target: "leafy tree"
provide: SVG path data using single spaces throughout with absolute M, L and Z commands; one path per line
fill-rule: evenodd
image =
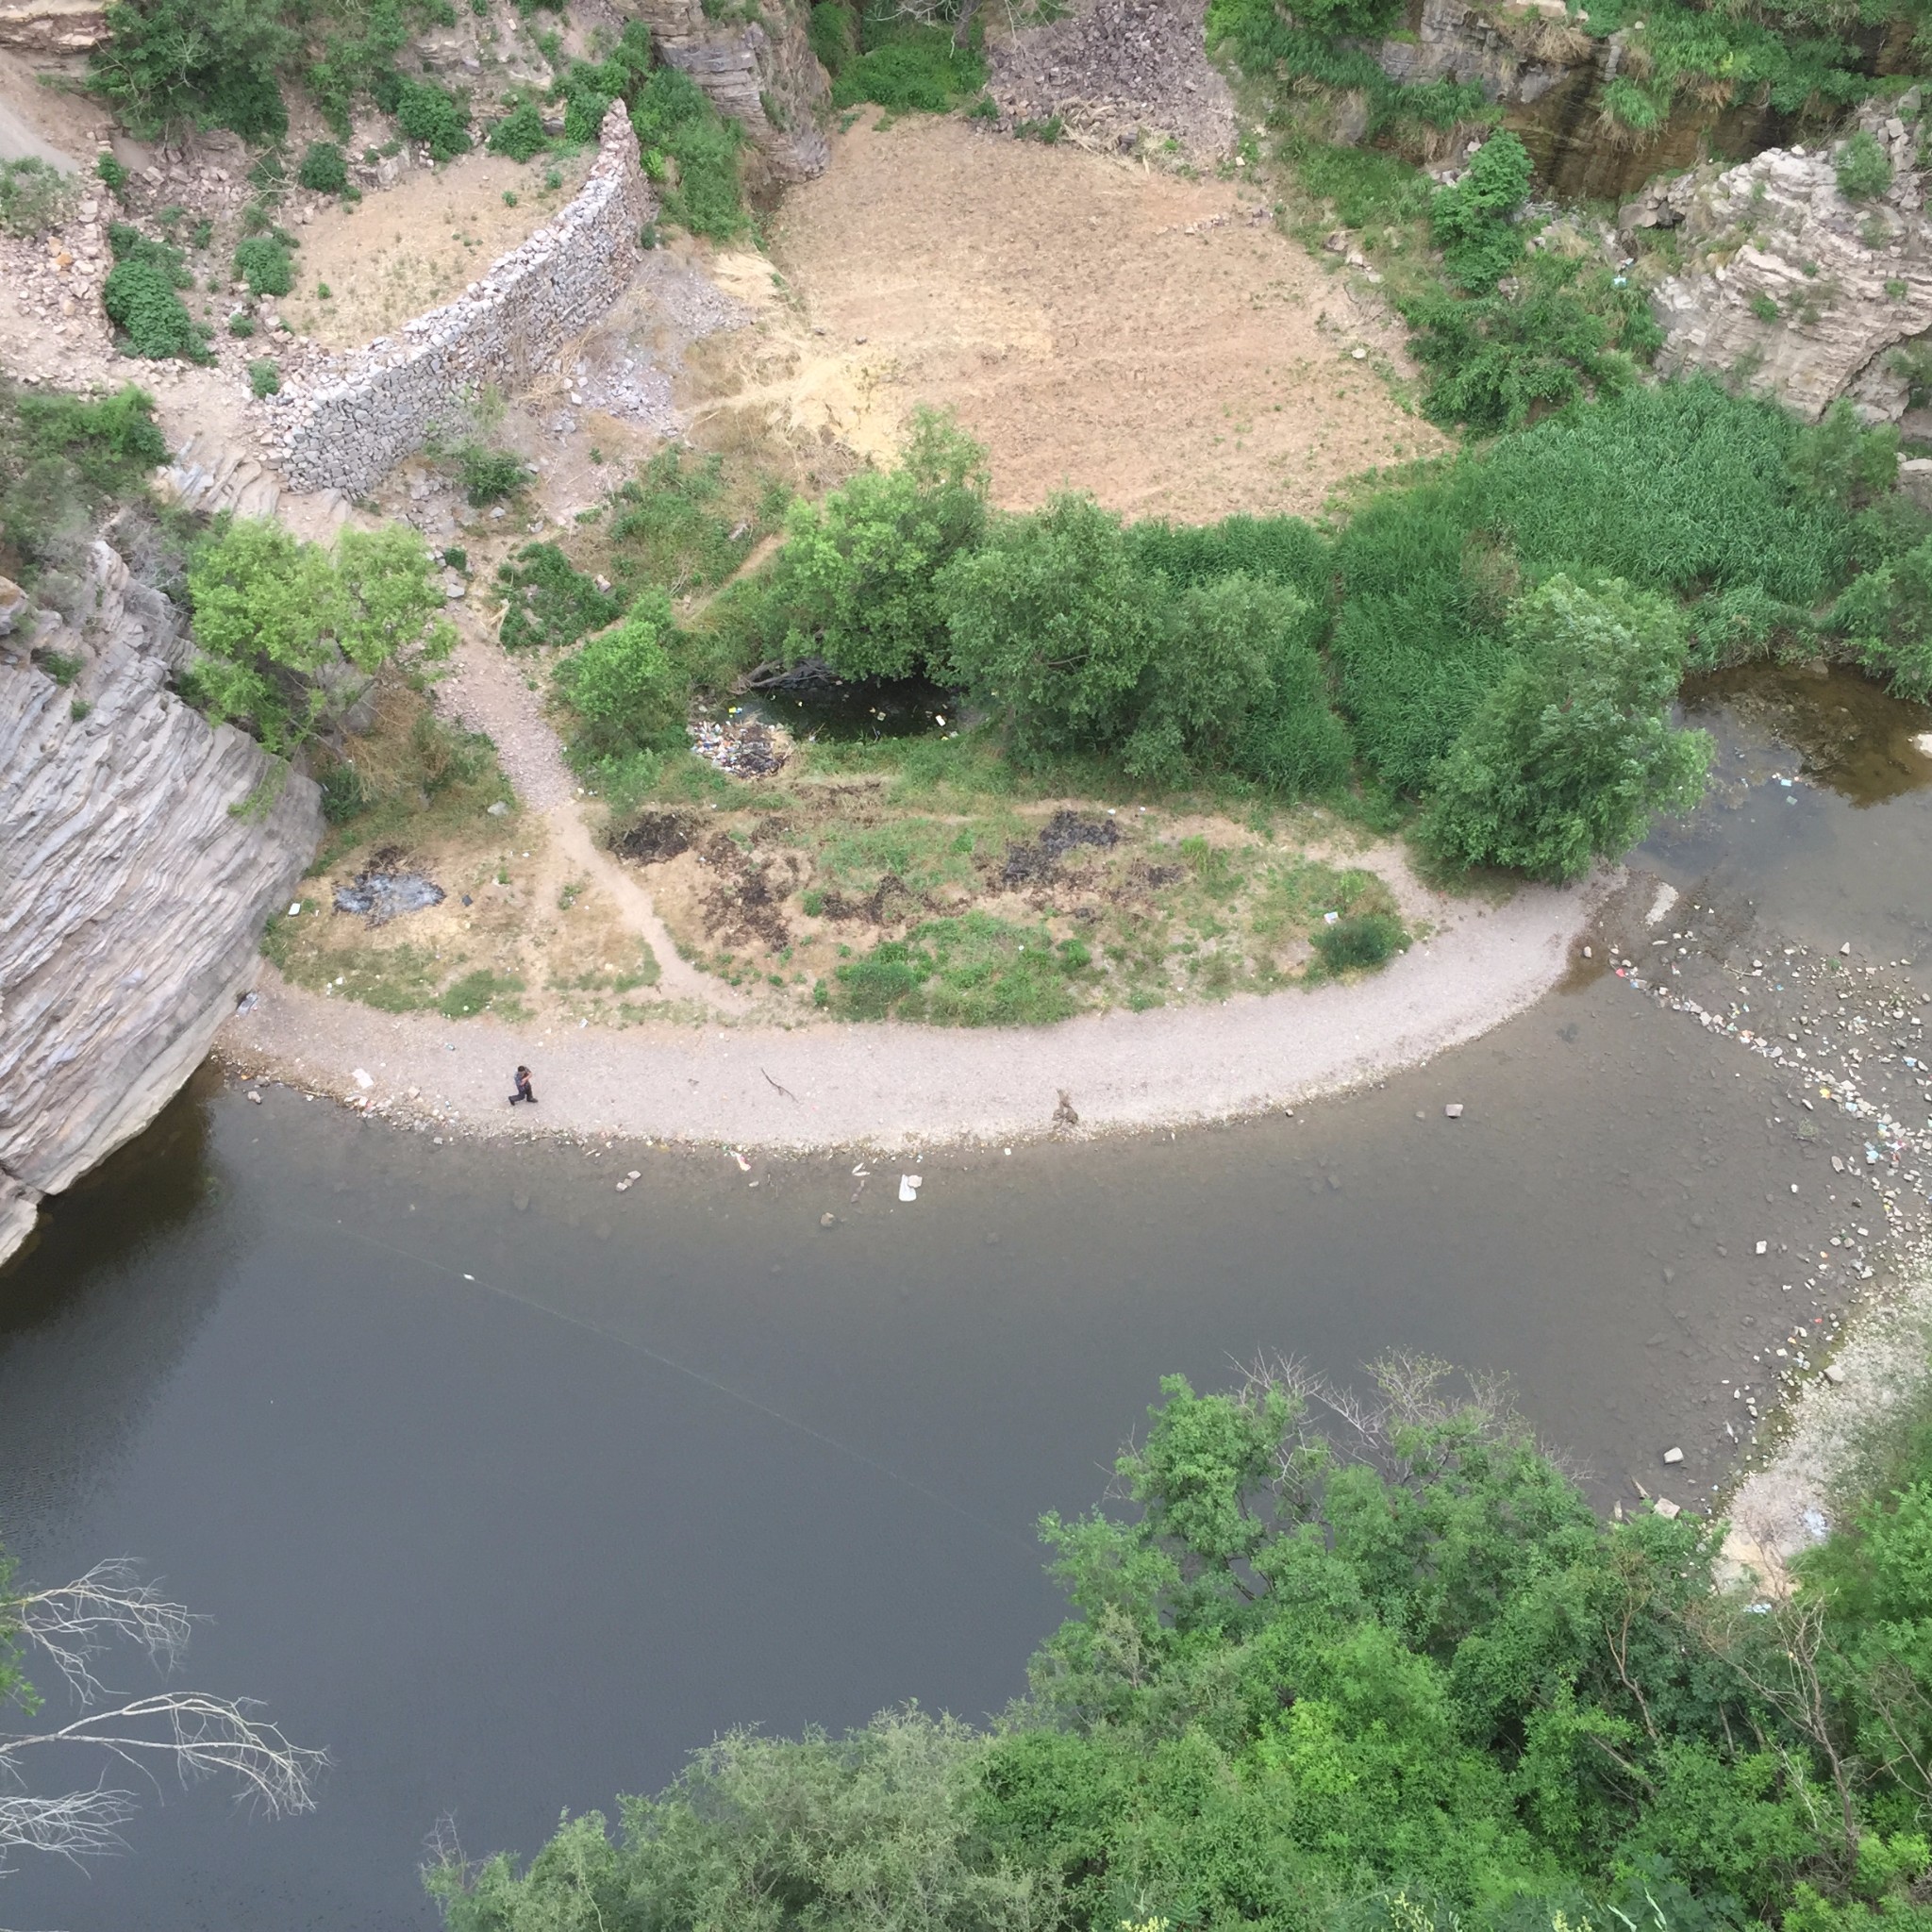
M 1150 580 L 1132 557 L 1118 517 L 1084 495 L 1059 494 L 1036 515 L 1003 517 L 992 524 L 981 547 L 957 557 L 941 575 L 940 588 L 948 618 L 951 680 L 999 713 L 1015 748 L 1029 758 L 1104 746 L 1123 735 L 1132 716 L 1132 702 L 1162 635 L 1162 612 L 1149 599 Z
M 593 636 L 557 668 L 558 689 L 582 724 L 572 739 L 573 753 L 593 760 L 681 741 L 686 707 L 686 691 L 665 643 L 675 633 L 668 596 L 655 590 L 641 596 L 622 622 Z
M 113 103 L 131 130 L 147 139 L 187 126 L 225 127 L 253 142 L 275 139 L 287 132 L 288 121 L 277 75 L 299 47 L 277 0 L 114 0 L 106 12 L 108 41 L 90 55 L 89 87 Z
M 297 172 L 297 179 L 301 186 L 313 192 L 341 195 L 348 187 L 347 163 L 342 150 L 335 142 L 316 141 L 308 145 Z
M 1484 142 L 1458 181 L 1437 190 L 1430 206 L 1431 227 L 1451 279 L 1469 293 L 1488 291 L 1522 259 L 1525 238 L 1513 219 L 1527 196 L 1533 175 L 1532 162 L 1519 137 L 1500 131 Z
M 1674 605 L 1615 578 L 1589 587 L 1558 575 L 1511 606 L 1505 629 L 1515 658 L 1474 714 L 1438 774 L 1421 835 L 1443 857 L 1459 864 L 1500 864 L 1557 881 L 1580 876 L 1597 858 L 1619 855 L 1642 836 L 1654 812 L 1687 809 L 1699 797 L 1710 752 L 1706 735 L 1672 728 L 1667 712 L 1682 675 L 1686 652 L 1685 620 Z
M 1900 557 L 1884 562 L 1854 578 L 1830 613 L 1827 626 L 1845 636 L 1854 654 L 1868 671 L 1888 680 L 1899 694 L 1924 701 L 1932 698 L 1932 536 Z
M 244 722 L 270 750 L 285 756 L 341 714 L 384 664 L 417 665 L 447 654 L 456 638 L 419 536 L 394 524 L 373 532 L 344 529 L 332 551 L 300 541 L 273 520 L 235 519 L 204 541 L 191 559 L 187 580 L 197 655 L 184 680 L 189 695 L 213 718 Z
M 947 653 L 946 608 L 935 581 L 946 564 L 974 548 L 986 531 L 988 475 L 984 449 L 958 428 L 950 416 L 923 408 L 916 412 L 899 467 L 889 472 L 863 472 L 820 505 L 800 501 L 787 520 L 787 540 L 774 594 L 787 625 L 781 651 L 791 660 L 820 655 L 845 677 L 900 677 L 941 668 Z

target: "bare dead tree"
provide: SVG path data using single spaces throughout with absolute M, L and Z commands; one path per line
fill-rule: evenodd
M 173 1689 L 116 1701 L 109 1698 L 99 1671 L 109 1649 L 131 1644 L 164 1674 L 178 1663 L 196 1621 L 185 1607 L 163 1596 L 128 1558 L 96 1565 L 83 1576 L 57 1589 L 0 1596 L 0 1651 L 8 1645 L 49 1657 L 80 1707 L 80 1715 L 38 1730 L 0 1734 L 0 1873 L 13 1849 L 47 1851 L 77 1860 L 124 1849 L 121 1830 L 137 1809 L 135 1794 L 105 1782 L 46 1796 L 30 1790 L 28 1774 L 35 1754 L 63 1747 L 90 1751 L 138 1773 L 158 1790 L 161 1772 L 172 1769 L 184 1784 L 217 1775 L 234 1779 L 238 1801 L 272 1817 L 312 1810 L 327 1754 L 295 1744 L 251 1702 Z M 30 1715 L 39 1711 L 38 1700 L 21 1685 L 16 1699 Z

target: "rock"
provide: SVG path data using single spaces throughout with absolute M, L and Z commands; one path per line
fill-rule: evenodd
M 1681 1464 L 1684 1460 L 1684 1453 L 1681 1448 L 1674 1446 L 1663 1453 L 1662 1460 L 1667 1465 L 1673 1465 Z
M 1680 1507 L 1668 1499 L 1659 1496 L 1653 1505 L 1654 1514 L 1665 1520 L 1674 1520 L 1682 1513 Z
M 0 48 L 33 55 L 73 55 L 86 53 L 104 43 L 108 37 L 106 17 L 106 0 L 0 0 Z
M 1902 459 L 1899 466 L 1899 489 L 1925 510 L 1932 511 L 1932 458 L 1920 458 Z
M 0 638 L 10 636 L 18 625 L 23 625 L 31 614 L 32 605 L 25 591 L 10 579 L 0 575 Z
M 830 1228 L 836 1224 L 836 1216 L 830 1211 L 822 1213 L 818 1224 L 823 1228 Z
M 1834 1362 L 1824 1366 L 1823 1374 L 1826 1381 L 1834 1386 L 1841 1385 L 1846 1378 L 1846 1372 L 1840 1364 Z
M 9 1201 L 58 1192 L 144 1128 L 192 1073 L 258 971 L 259 936 L 269 911 L 302 874 L 322 833 L 319 791 L 311 780 L 280 768 L 237 729 L 211 725 L 165 688 L 168 673 L 186 652 L 167 599 L 130 579 L 124 560 L 99 541 L 92 552 L 96 605 L 83 636 L 91 659 L 78 691 L 92 708 L 84 723 L 73 717 L 74 691 L 31 667 L 0 664 L 0 976 L 7 984 L 7 1024 L 0 1036 L 0 1185 Z M 0 1259 L 25 1237 L 18 1206 L 6 1208 Z
M 1710 164 L 1651 189 L 1620 214 L 1620 226 L 1664 225 L 1677 227 L 1688 266 L 1657 286 L 1652 306 L 1667 338 L 1656 364 L 1660 374 L 1745 368 L 1750 385 L 1815 422 L 1837 398 L 1846 397 L 1865 421 L 1899 420 L 1909 399 L 1906 375 L 1894 366 L 1892 351 L 1932 333 L 1932 225 L 1924 219 L 1924 178 L 1909 165 L 1898 165 L 1890 188 L 1875 202 L 1851 203 L 1838 190 L 1833 153 L 1794 149 L 1767 149 L 1738 168 Z M 1867 109 L 1860 125 L 1883 138 L 1883 112 Z
M 1462 1117 L 1464 1110 L 1464 1103 L 1447 1103 L 1444 1108 L 1444 1116 L 1448 1119 L 1455 1120 Z
M 507 802 L 500 800 L 491 803 L 486 809 L 488 815 L 494 817 L 502 817 L 508 814 L 508 808 Z

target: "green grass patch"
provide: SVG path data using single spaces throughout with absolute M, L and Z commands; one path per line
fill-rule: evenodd
M 924 921 L 900 941 L 880 941 L 868 956 L 836 969 L 833 1008 L 848 1018 L 869 1020 L 895 1017 L 948 1025 L 1014 1025 L 1046 1024 L 1070 1016 L 1076 1008 L 1075 980 L 1089 969 L 1085 948 L 1069 941 L 1057 946 L 1044 927 L 1019 926 L 976 910 L 960 917 Z
M 862 51 L 841 62 L 831 95 L 836 108 L 873 103 L 893 113 L 914 111 L 943 113 L 977 96 L 987 84 L 987 66 L 980 49 L 976 24 L 966 47 L 955 47 L 951 26 L 909 22 L 875 0 L 863 16 L 860 36 Z
M 445 1017 L 454 1020 L 493 1012 L 506 1019 L 516 1020 L 525 1017 L 525 1011 L 515 996 L 525 990 L 525 980 L 512 974 L 499 974 L 490 969 L 478 969 L 460 976 L 437 997 L 434 1008 Z
M 616 622 L 624 608 L 620 597 L 599 589 L 593 578 L 576 570 L 558 547 L 547 541 L 528 544 L 497 569 L 498 585 L 508 606 L 499 635 L 504 648 L 513 650 L 534 646 L 561 647 L 575 644 L 589 633 Z

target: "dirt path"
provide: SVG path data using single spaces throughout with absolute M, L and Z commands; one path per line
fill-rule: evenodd
M 1594 891 L 1528 888 L 1496 909 L 1466 906 L 1433 938 L 1368 980 L 1209 1007 L 1110 1014 L 1036 1030 L 955 1031 L 892 1024 L 799 1028 L 641 1027 L 618 1034 L 504 1027 L 493 1021 L 394 1016 L 290 988 L 265 966 L 257 1003 L 225 1025 L 216 1046 L 231 1067 L 366 1103 L 405 1121 L 422 1114 L 467 1132 L 594 1132 L 789 1148 L 841 1144 L 920 1146 L 961 1139 L 1007 1139 L 1048 1132 L 1063 1091 L 1088 1130 L 1142 1128 L 1229 1117 L 1364 1082 L 1482 1033 L 1534 1002 L 1561 977 L 1595 899 Z M 509 1070 L 522 1060 L 536 1069 L 541 1113 L 513 1112 L 503 1104 Z
M 1122 158 L 984 133 L 963 121 L 913 117 L 879 133 L 869 114 L 835 142 L 827 174 L 790 192 L 774 229 L 773 254 L 796 307 L 768 306 L 766 337 L 794 329 L 793 367 L 746 368 L 758 399 L 841 411 L 832 430 L 869 454 L 891 452 L 914 404 L 949 405 L 991 450 L 995 497 L 1011 508 L 1037 505 L 1052 491 L 1072 486 L 1132 515 L 1204 520 L 1233 513 L 1310 512 L 1344 476 L 1443 447 L 1440 434 L 1401 409 L 1373 365 L 1403 358 L 1401 325 L 1357 311 L 1342 283 L 1275 227 L 1268 208 L 1234 182 L 1191 181 Z

